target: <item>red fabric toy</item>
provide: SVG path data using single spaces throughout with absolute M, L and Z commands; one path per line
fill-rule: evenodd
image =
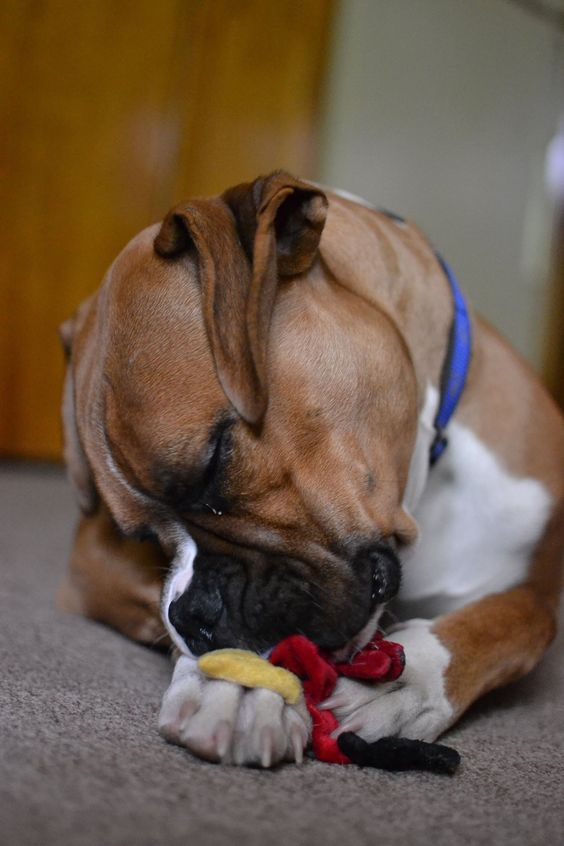
M 337 739 L 331 737 L 332 732 L 338 728 L 339 723 L 331 711 L 321 710 L 316 706 L 333 694 L 339 675 L 366 681 L 393 681 L 402 674 L 405 664 L 403 646 L 384 639 L 378 632 L 369 643 L 348 662 L 336 662 L 303 635 L 293 635 L 283 640 L 275 647 L 269 659 L 271 663 L 291 671 L 302 680 L 306 702 L 312 721 L 312 747 L 315 757 L 324 762 L 346 764 L 351 763 L 351 759 L 340 750 Z
M 308 709 L 312 719 L 312 747 L 315 757 L 323 762 L 375 767 L 391 771 L 420 770 L 453 775 L 460 762 L 460 756 L 456 750 L 444 745 L 405 738 L 385 737 L 370 744 L 351 732 L 342 733 L 337 740 L 330 736 L 339 724 L 332 712 L 316 707 L 331 695 L 340 676 L 375 682 L 392 681 L 400 677 L 405 665 L 405 654 L 401 645 L 385 640 L 378 632 L 367 645 L 348 662 L 337 662 L 304 636 L 296 635 L 288 637 L 276 646 L 269 659 L 272 664 L 289 670 L 301 679 Z

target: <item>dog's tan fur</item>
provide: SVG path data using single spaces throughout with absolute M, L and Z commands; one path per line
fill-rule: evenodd
M 386 216 L 332 194 L 325 194 L 282 173 L 261 181 L 262 197 L 257 209 L 251 203 L 254 186 L 239 186 L 222 196 L 177 207 L 162 225 L 144 231 L 119 255 L 100 290 L 63 329 L 70 357 L 65 415 L 67 460 L 83 509 L 67 584 L 61 592 L 62 605 L 108 623 L 131 637 L 147 642 L 165 635 L 156 605 L 163 569 L 175 550 L 152 471 L 157 462 L 188 467 L 199 462 L 207 434 L 219 410 L 234 407 L 239 413 L 229 491 L 237 508 L 219 518 L 211 512 L 193 515 L 188 529 L 196 541 L 228 554 L 232 543 L 252 549 L 260 535 L 261 548 L 308 558 L 322 575 L 329 598 L 345 590 L 348 581 L 329 551 L 337 539 L 377 532 L 406 545 L 416 539 L 417 527 L 402 505 L 418 419 L 427 384 L 438 385 L 452 314 L 450 289 L 431 248 L 415 226 L 400 227 Z M 552 516 L 539 539 L 524 583 L 473 603 L 436 620 L 432 630 L 452 655 L 444 679 L 454 720 L 481 694 L 532 669 L 552 638 L 562 572 L 564 479 L 564 436 L 561 416 L 531 371 L 486 323 L 473 313 L 473 360 L 457 420 L 474 432 L 513 476 L 536 478 L 552 496 Z M 284 202 L 304 191 L 302 229 L 292 235 L 291 249 L 281 254 L 276 227 Z M 161 527 L 162 552 L 153 541 L 124 540 L 122 533 L 144 526 Z M 186 225 L 198 251 L 171 262 L 185 248 Z

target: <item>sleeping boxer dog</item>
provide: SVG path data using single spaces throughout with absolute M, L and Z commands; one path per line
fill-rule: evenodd
M 61 605 L 109 624 L 139 642 L 154 643 L 167 633 L 179 657 L 159 715 L 162 735 L 208 760 L 269 766 L 283 760 L 301 760 L 311 727 L 303 704 L 288 706 L 277 693 L 202 678 L 196 658 L 212 648 L 240 647 L 264 654 L 285 635 L 300 633 L 341 656 L 351 655 L 371 638 L 386 603 L 397 593 L 393 639 L 405 647 L 407 666 L 399 681 L 372 686 L 343 678 L 326 706 L 335 710 L 342 731 L 353 730 L 369 741 L 396 734 L 432 742 L 483 693 L 520 677 L 536 665 L 554 636 L 564 541 L 564 426 L 555 406 L 528 367 L 489 325 L 471 311 L 462 345 L 473 350 L 463 392 L 444 434 L 437 423 L 439 409 L 453 385 L 444 363 L 452 359 L 453 321 L 459 308 L 444 266 L 415 226 L 361 203 L 278 172 L 210 198 L 185 202 L 133 239 L 113 263 L 99 291 L 81 306 L 61 332 L 68 359 L 64 406 L 66 459 L 82 512 Z M 432 465 L 429 457 L 447 435 L 448 445 Z

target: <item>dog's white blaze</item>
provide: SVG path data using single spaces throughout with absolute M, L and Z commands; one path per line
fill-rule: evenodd
M 415 446 L 411 459 L 407 483 L 404 495 L 403 507 L 413 516 L 425 488 L 429 473 L 429 457 L 431 445 L 435 436 L 434 422 L 439 402 L 438 390 L 428 383 L 426 390 L 423 406 L 419 416 L 418 429 Z
M 403 577 L 400 599 L 408 602 L 433 598 L 423 613 L 431 615 L 448 612 L 490 593 L 504 590 L 520 582 L 526 575 L 531 553 L 548 518 L 552 498 L 542 484 L 531 478 L 517 478 L 510 475 L 495 456 L 470 429 L 454 421 L 448 428 L 449 445 L 428 477 L 424 493 L 413 512 L 420 529 L 419 541 L 402 555 Z
M 197 553 L 197 548 L 193 539 L 188 534 L 183 533 L 182 538 L 178 544 L 176 554 L 172 563 L 169 577 L 164 589 L 161 614 L 165 625 L 173 641 L 183 654 L 192 656 L 191 652 L 170 621 L 168 615 L 169 605 L 177 598 L 186 591 L 193 577 L 194 563 Z

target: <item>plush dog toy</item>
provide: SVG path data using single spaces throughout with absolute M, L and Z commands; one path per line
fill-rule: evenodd
M 371 682 L 392 681 L 400 677 L 405 665 L 405 657 L 401 645 L 385 640 L 378 632 L 369 643 L 348 662 L 336 662 L 304 636 L 296 635 L 288 637 L 276 646 L 268 661 L 251 652 L 235 649 L 224 649 L 208 653 L 199 659 L 199 667 L 204 674 L 211 678 L 231 681 L 247 687 L 264 687 L 279 693 L 288 704 L 296 704 L 303 692 L 312 721 L 312 749 L 315 757 L 324 762 L 376 767 L 392 771 L 417 769 L 453 775 L 461 758 L 455 750 L 447 746 L 403 738 L 383 738 L 370 744 L 349 731 L 335 738 L 331 735 L 338 727 L 338 721 L 331 711 L 319 709 L 319 704 L 331 695 L 340 675 Z

